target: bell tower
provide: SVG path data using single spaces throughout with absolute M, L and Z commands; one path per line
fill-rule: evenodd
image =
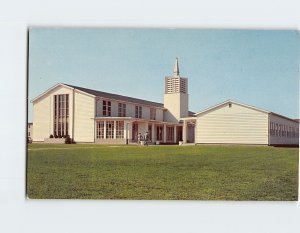
M 179 66 L 178 58 L 176 58 L 175 65 L 173 71 L 173 75 L 171 76 L 166 76 L 165 79 L 165 86 L 164 103 L 164 107 L 168 109 L 167 110 L 164 115 L 164 119 L 165 121 L 174 122 L 178 122 L 179 118 L 186 117 L 188 116 L 188 79 L 183 77 L 180 77 Z

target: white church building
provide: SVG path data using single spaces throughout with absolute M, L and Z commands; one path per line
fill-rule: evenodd
M 246 144 L 269 145 L 297 145 L 299 141 L 299 125 L 297 121 L 284 116 L 248 105 L 229 100 L 197 113 L 189 111 L 188 79 L 180 76 L 179 70 L 178 59 L 176 59 L 173 75 L 165 77 L 165 84 L 164 103 L 159 103 L 85 88 L 61 83 L 56 84 L 32 100 L 33 106 L 33 128 L 31 135 L 33 142 L 61 142 L 67 134 L 78 143 L 123 144 L 137 142 L 139 132 L 143 135 L 147 132 L 152 143 L 161 144 L 195 143 L 200 144 Z

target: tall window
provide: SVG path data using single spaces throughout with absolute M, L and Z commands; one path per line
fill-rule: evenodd
M 124 121 L 116 121 L 116 138 L 124 138 Z
M 156 120 L 156 109 L 154 108 L 150 108 L 150 119 L 152 120 Z
M 149 124 L 148 127 L 148 135 L 150 140 L 152 140 L 152 125 Z
M 68 135 L 69 131 L 68 129 L 69 127 L 69 94 L 62 94 L 60 95 L 54 95 L 54 136 L 57 137 L 63 137 L 67 135 Z
M 142 106 L 135 106 L 135 118 L 142 118 Z
M 113 138 L 114 136 L 114 121 L 106 121 L 106 138 Z
M 102 107 L 103 111 L 103 116 L 111 116 L 111 101 L 103 100 L 103 109 Z
M 167 130 L 167 141 L 174 141 L 174 127 L 171 126 L 170 128 L 168 125 Z
M 126 115 L 126 104 L 122 103 L 118 103 L 118 116 L 121 117 L 125 117 Z
M 137 123 L 133 123 L 132 128 L 132 139 L 133 141 L 137 141 L 138 133 L 138 124 Z
M 104 138 L 104 121 L 100 121 L 98 122 L 97 123 L 96 138 Z
M 158 141 L 162 140 L 163 136 L 163 126 L 157 126 L 156 134 L 156 138 Z

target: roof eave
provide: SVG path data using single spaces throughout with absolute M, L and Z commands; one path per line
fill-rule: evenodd
M 262 109 L 249 105 L 241 103 L 238 102 L 230 99 L 228 100 L 227 100 L 219 104 L 213 106 L 209 108 L 207 108 L 195 114 L 195 116 L 197 116 L 201 114 L 205 113 L 209 111 L 217 108 L 223 105 L 230 103 L 232 103 L 242 106 L 262 112 L 268 114 L 271 112 L 263 109 Z
M 58 83 L 56 84 L 45 91 L 41 94 L 36 97 L 30 101 L 32 103 L 39 99 L 48 93 L 53 90 L 57 87 L 60 86 L 60 85 L 70 89 L 75 89 L 71 87 L 62 83 Z

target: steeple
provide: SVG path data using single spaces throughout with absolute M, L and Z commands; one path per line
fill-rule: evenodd
M 179 77 L 179 68 L 178 59 L 176 56 L 176 60 L 173 72 L 173 76 L 175 77 Z
M 180 77 L 179 64 L 177 56 L 176 58 L 175 65 L 173 70 L 173 74 L 171 76 L 167 76 L 166 75 L 165 80 L 164 107 L 168 110 L 164 112 L 164 121 L 175 122 L 179 123 L 177 122 L 183 117 L 187 117 L 188 115 L 188 79 L 184 77 Z

